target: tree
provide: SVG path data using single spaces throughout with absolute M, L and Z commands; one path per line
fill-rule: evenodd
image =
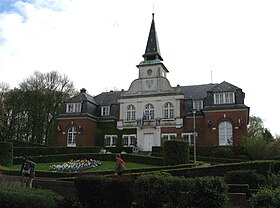
M 275 155 L 279 154 L 278 148 L 275 146 L 279 146 L 275 139 L 274 139 L 272 135 L 268 129 L 264 127 L 263 121 L 260 117 L 254 116 L 250 116 L 249 121 L 248 133 L 246 138 L 244 138 L 244 140 L 243 144 L 248 154 L 251 159 L 266 159 L 274 156 Z
M 0 140 L 5 140 L 4 134 L 1 132 L 4 132 L 4 130 L 6 119 L 5 113 L 4 104 L 5 95 L 9 89 L 9 85 L 6 83 L 0 83 Z
M 56 135 L 56 119 L 55 119 L 59 112 L 60 103 L 71 96 L 76 92 L 72 82 L 68 79 L 66 75 L 61 75 L 57 72 L 53 71 L 48 73 L 43 73 L 36 71 L 35 73 L 21 83 L 20 82 L 19 88 L 16 88 L 7 93 L 7 97 L 5 101 L 6 113 L 8 117 L 8 121 L 6 127 L 6 133 L 9 138 L 21 140 L 42 144 L 49 144 L 54 142 Z
M 248 134 L 247 136 L 251 138 L 263 137 L 264 139 L 268 141 L 268 142 L 273 141 L 273 137 L 269 129 L 265 128 L 264 127 L 263 121 L 260 117 L 254 116 L 250 116 L 249 121 Z

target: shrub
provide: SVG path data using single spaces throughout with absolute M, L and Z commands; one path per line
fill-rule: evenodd
M 262 175 L 255 172 L 257 171 L 253 170 L 239 170 L 235 171 L 230 171 L 226 172 L 224 176 L 224 180 L 229 184 L 248 184 L 250 188 L 254 188 L 252 189 L 258 188 L 262 185 L 265 184 L 265 177 Z
M 0 165 L 5 166 L 13 165 L 13 144 L 9 142 L 0 142 Z
M 256 208 L 279 208 L 280 206 L 280 188 L 274 189 L 269 188 L 267 187 L 263 187 L 265 188 L 261 188 L 257 193 L 253 194 L 250 200 L 251 205 Z
M 56 193 L 48 190 L 33 189 L 27 188 L 20 188 L 16 187 L 18 188 L 1 188 L 0 191 L 0 207 L 11 208 L 31 208 L 29 207 L 36 208 L 56 208 L 57 206 L 57 201 L 61 199 L 62 199 L 62 197 Z
M 225 182 L 220 178 L 216 177 L 192 178 L 174 177 L 168 174 L 158 173 L 157 174 L 147 175 L 143 175 L 137 178 L 134 185 L 135 195 L 136 202 L 139 207 L 184 207 L 211 207 L 216 208 L 225 206 L 227 202 L 227 186 Z
M 170 140 L 169 141 L 165 141 L 164 144 L 163 150 L 164 154 L 163 153 L 164 161 L 165 165 L 172 165 L 189 163 L 189 144 L 186 142 L 184 141 Z
M 209 155 L 210 157 L 223 158 L 234 158 L 234 154 L 230 147 L 226 146 L 226 147 L 217 146 L 212 148 L 211 149 Z
M 77 195 L 79 200 L 82 204 L 86 205 L 90 208 L 101 207 L 99 208 L 106 207 L 121 207 L 125 208 L 126 207 L 130 207 L 133 199 L 131 187 L 132 187 L 130 178 L 124 177 L 108 178 L 104 177 L 80 177 L 75 180 L 75 186 L 77 191 Z

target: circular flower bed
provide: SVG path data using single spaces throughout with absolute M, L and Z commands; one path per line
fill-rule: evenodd
M 101 162 L 98 160 L 89 159 L 89 160 L 84 159 L 82 160 L 71 160 L 67 162 L 62 164 L 63 165 L 57 165 L 55 164 L 50 166 L 49 169 L 51 171 L 56 172 L 60 171 L 61 172 L 76 172 L 88 170 L 88 169 L 97 167 L 101 165 Z

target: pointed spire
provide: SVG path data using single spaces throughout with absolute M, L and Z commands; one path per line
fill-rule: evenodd
M 155 27 L 154 18 L 154 13 L 152 13 L 152 21 L 149 35 L 146 48 L 145 53 L 143 56 L 145 60 L 151 60 L 160 59 L 162 62 L 163 60 L 161 56 L 159 47 L 158 40 Z

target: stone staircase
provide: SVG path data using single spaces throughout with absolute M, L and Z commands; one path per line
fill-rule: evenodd
M 228 192 L 229 202 L 230 208 L 249 208 L 251 207 L 249 201 L 250 193 L 249 186 L 246 184 L 229 184 L 229 194 Z

